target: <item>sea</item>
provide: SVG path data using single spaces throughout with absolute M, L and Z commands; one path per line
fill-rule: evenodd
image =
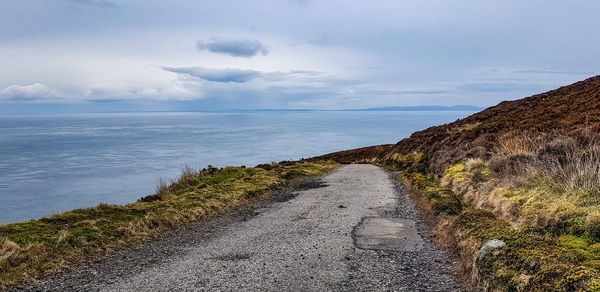
M 95 206 L 100 203 L 125 204 L 154 193 L 159 179 L 175 179 L 183 167 L 201 169 L 210 165 L 217 167 L 243 165 L 248 166 L 285 160 L 295 160 L 338 151 L 373 145 L 395 143 L 416 131 L 457 120 L 474 113 L 470 111 L 262 111 L 256 112 L 184 113 L 121 113 L 46 115 L 0 115 L 0 223 L 16 222 L 39 218 L 72 209 Z

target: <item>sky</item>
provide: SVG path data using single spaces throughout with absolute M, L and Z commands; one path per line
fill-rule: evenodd
M 217 0 L 191 1 L 169 0 L 0 0 L 0 114 L 20 113 L 130 111 L 192 111 L 244 109 L 336 109 L 430 105 L 466 105 L 491 106 L 503 100 L 517 99 L 549 90 L 600 74 L 600 16 L 600 1 L 512 0 L 423 0 L 419 1 L 279 0 Z

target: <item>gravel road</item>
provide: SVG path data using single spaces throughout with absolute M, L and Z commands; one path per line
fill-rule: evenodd
M 454 264 L 445 252 L 433 245 L 428 238 L 425 226 L 404 190 L 394 181 L 389 172 L 373 165 L 346 165 L 323 177 L 299 183 L 289 189 L 276 192 L 269 199 L 250 205 L 237 208 L 210 221 L 191 224 L 170 232 L 154 240 L 71 270 L 67 270 L 27 286 L 15 288 L 15 290 L 124 291 L 465 291 L 464 287 L 455 278 Z

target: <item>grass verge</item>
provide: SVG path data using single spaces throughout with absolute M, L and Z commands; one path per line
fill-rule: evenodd
M 127 205 L 115 205 L 101 204 L 93 208 L 77 209 L 37 220 L 0 225 L 0 288 L 37 278 L 54 272 L 60 268 L 93 259 L 116 249 L 135 244 L 148 239 L 162 231 L 174 228 L 190 221 L 210 218 L 233 207 L 263 198 L 272 190 L 280 187 L 295 179 L 322 174 L 340 165 L 330 161 L 262 165 L 256 168 L 228 167 L 220 169 L 211 168 L 198 171 L 188 168 L 183 170 L 181 176 L 175 183 L 159 185 L 157 193 Z
M 559 236 L 553 232 L 536 226 L 515 226 L 510 222 L 498 217 L 491 212 L 466 203 L 449 188 L 451 182 L 460 183 L 467 181 L 472 181 L 474 177 L 490 175 L 489 169 L 480 161 L 472 161 L 449 167 L 442 181 L 433 176 L 415 172 L 403 172 L 398 176 L 416 199 L 417 205 L 422 212 L 431 215 L 433 232 L 439 242 L 455 248 L 461 260 L 461 265 L 466 274 L 470 274 L 476 285 L 488 291 L 600 291 L 600 243 L 589 237 L 581 237 L 570 234 L 563 234 Z M 506 245 L 480 258 L 476 258 L 480 248 L 487 242 L 494 239 L 502 240 Z

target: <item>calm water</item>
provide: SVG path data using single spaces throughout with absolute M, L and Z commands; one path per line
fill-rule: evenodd
M 336 151 L 377 144 L 394 143 L 415 131 L 434 125 L 451 122 L 472 112 L 423 111 L 419 112 L 271 112 L 249 113 L 163 113 L 141 114 L 96 114 L 53 116 L 0 116 L 0 222 L 13 222 L 36 218 L 71 209 L 96 205 L 101 202 L 120 204 L 132 202 L 153 192 L 159 178 L 174 178 L 185 164 L 195 168 L 203 168 L 210 164 L 215 166 L 242 165 L 252 166 L 266 162 L 297 159 Z

